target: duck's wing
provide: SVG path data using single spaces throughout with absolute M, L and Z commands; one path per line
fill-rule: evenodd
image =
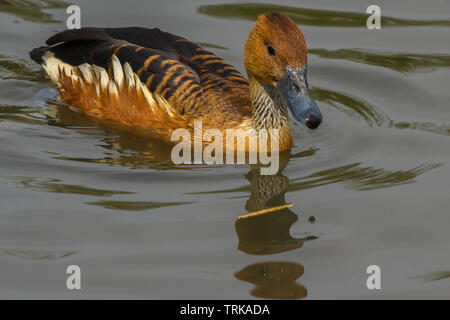
M 160 96 L 182 115 L 190 116 L 210 113 L 218 110 L 230 113 L 250 114 L 250 105 L 247 80 L 232 66 L 221 59 L 211 52 L 202 48 L 190 41 L 175 35 L 161 31 L 157 28 L 151 29 L 133 27 L 131 28 L 84 28 L 77 30 L 66 30 L 55 35 L 47 40 L 48 47 L 44 47 L 33 50 L 30 55 L 36 62 L 43 63 L 43 55 L 47 52 L 53 53 L 54 57 L 72 66 L 77 66 L 86 63 L 110 70 L 108 74 L 113 75 L 111 60 L 114 54 L 123 66 L 127 62 L 133 71 L 146 86 L 152 94 Z

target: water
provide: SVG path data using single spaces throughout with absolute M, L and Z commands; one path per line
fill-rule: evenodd
M 448 86 L 450 75 L 450 3 L 442 1 L 379 1 L 383 16 L 381 30 L 371 31 L 365 27 L 366 5 L 356 1 L 281 1 L 276 5 L 265 3 L 223 3 L 219 1 L 79 1 L 83 26 L 156 26 L 204 45 L 242 70 L 243 45 L 258 12 L 276 11 L 290 15 L 303 30 L 309 50 L 309 83 L 326 121 L 314 132 L 293 123 L 294 149 L 281 159 L 283 170 L 274 176 L 260 176 L 258 169 L 247 166 L 173 166 L 167 149 L 131 132 L 125 132 L 57 104 L 42 104 L 41 90 L 52 86 L 42 70 L 27 57 L 28 50 L 41 45 L 50 35 L 65 28 L 67 2 L 55 0 L 27 1 L 1 0 L 0 5 L 0 229 L 0 298 L 285 298 L 289 299 L 382 298 L 450 298 L 449 215 L 450 97 Z M 75 263 L 82 269 L 82 291 L 66 290 L 66 267 Z M 366 289 L 366 268 L 373 263 L 381 267 L 381 290 Z M 289 203 L 294 206 L 258 217 L 238 220 L 240 214 Z

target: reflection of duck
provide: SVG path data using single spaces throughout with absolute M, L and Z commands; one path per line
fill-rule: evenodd
M 309 236 L 305 238 L 293 238 L 289 232 L 290 227 L 298 220 L 298 216 L 290 210 L 286 208 L 278 211 L 246 219 L 237 220 L 235 226 L 239 241 L 238 249 L 246 253 L 251 254 L 264 255 L 277 253 L 296 249 L 302 247 L 304 242 L 310 240 L 317 238 L 313 236 Z
M 305 241 L 316 239 L 315 235 L 302 238 L 295 238 L 290 235 L 290 228 L 298 220 L 298 216 L 286 206 L 285 194 L 288 189 L 289 181 L 281 172 L 293 155 L 285 152 L 280 154 L 280 169 L 276 175 L 261 175 L 259 168 L 253 167 L 246 176 L 250 183 L 251 195 L 246 204 L 246 210 L 251 212 L 238 217 L 235 224 L 236 232 L 239 239 L 238 249 L 248 254 L 259 255 L 265 255 L 283 252 L 300 248 Z M 261 298 L 284 299 L 300 299 L 306 297 L 308 289 L 295 281 L 304 274 L 304 269 L 301 264 L 289 262 L 264 262 L 250 265 L 235 274 L 237 279 L 252 283 L 257 286 L 250 292 L 253 296 Z
M 298 219 L 297 215 L 286 207 L 279 210 L 249 217 L 244 219 L 237 219 L 235 226 L 239 241 L 238 249 L 247 253 L 259 255 L 270 254 L 287 251 L 302 247 L 305 241 L 317 238 L 312 235 L 304 238 L 293 238 L 290 234 L 290 228 Z M 287 163 L 290 155 L 283 152 L 280 156 L 280 171 L 275 175 L 261 175 L 258 168 L 254 168 L 245 176 L 251 182 L 251 195 L 246 204 L 246 210 L 253 212 L 286 204 L 285 197 L 289 182 L 288 178 L 282 175 L 281 171 Z
M 254 296 L 259 298 L 280 299 L 301 299 L 307 296 L 307 289 L 302 285 L 295 281 L 302 276 L 304 272 L 304 268 L 301 264 L 286 262 L 265 262 L 251 265 L 234 274 L 237 279 L 255 284 L 256 286 L 250 293 Z
M 257 255 L 265 255 L 294 250 L 302 247 L 304 242 L 316 238 L 312 236 L 301 238 L 295 238 L 290 235 L 290 228 L 298 219 L 297 214 L 287 208 L 280 210 L 237 220 L 235 224 L 236 231 L 239 241 L 238 249 L 248 254 Z M 98 159 L 71 159 L 73 160 L 90 161 L 141 168 L 152 168 L 163 169 L 171 166 L 169 151 L 166 148 L 151 144 L 149 140 L 123 131 L 110 130 L 106 124 L 100 124 L 103 130 L 104 142 L 103 147 L 112 152 L 117 152 L 116 156 L 108 156 Z M 303 274 L 303 266 L 295 262 L 266 262 L 247 266 L 235 274 L 237 279 L 255 284 L 256 288 L 251 291 L 252 296 L 264 298 L 299 299 L 305 297 L 307 292 L 305 287 L 295 281 Z M 282 171 L 290 159 L 314 155 L 315 149 L 295 154 L 287 152 L 280 153 L 280 168 L 278 174 L 271 176 L 261 175 L 259 166 L 253 166 L 245 177 L 250 183 L 250 195 L 245 205 L 246 211 L 252 212 L 286 204 L 285 194 L 288 189 L 289 179 L 283 175 Z M 60 106 L 51 106 L 48 116 L 55 120 L 54 125 L 73 126 L 86 133 L 96 124 L 82 115 Z M 98 134 L 98 130 L 95 126 L 96 134 Z M 211 192 L 210 188 L 205 192 Z
M 95 163 L 101 163 L 116 166 L 123 166 L 144 169 L 150 168 L 165 169 L 178 169 L 185 170 L 186 166 L 176 166 L 171 160 L 171 151 L 166 145 L 157 140 L 151 132 L 142 130 L 136 127 L 120 126 L 106 122 L 99 123 L 94 119 L 86 117 L 83 113 L 77 112 L 65 106 L 51 104 L 46 110 L 42 111 L 47 117 L 50 125 L 72 128 L 85 136 L 91 134 L 102 137 L 100 145 L 104 150 L 99 158 L 89 158 L 60 156 L 59 159 Z
M 79 107 L 87 114 L 135 127 L 153 128 L 157 135 L 168 141 L 173 129 L 184 128 L 193 130 L 193 120 L 203 120 L 203 129 L 216 128 L 223 131 L 228 128 L 253 129 L 280 129 L 280 150 L 290 149 L 292 143 L 287 113 L 289 108 L 297 120 L 314 129 L 320 124 L 322 117 L 309 92 L 306 76 L 306 45 L 301 31 L 289 17 L 274 13 L 260 15 L 245 45 L 244 62 L 249 82 L 232 66 L 212 53 L 183 38 L 155 29 L 133 28 L 85 28 L 78 30 L 67 30 L 50 37 L 46 46 L 35 49 L 30 53 L 33 60 L 42 64 L 59 90 L 61 100 L 67 104 Z

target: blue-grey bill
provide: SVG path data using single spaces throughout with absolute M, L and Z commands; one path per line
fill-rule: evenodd
M 278 87 L 291 111 L 292 114 L 296 120 L 304 124 L 311 129 L 317 128 L 322 121 L 322 115 L 310 93 L 307 81 L 306 72 L 306 67 L 300 69 L 296 69 L 287 65 L 284 77 L 278 82 Z

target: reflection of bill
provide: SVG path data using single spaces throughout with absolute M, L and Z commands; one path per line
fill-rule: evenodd
M 250 291 L 251 295 L 259 298 L 280 299 L 301 299 L 307 296 L 307 290 L 303 285 L 296 282 L 296 280 L 302 276 L 304 272 L 304 267 L 300 264 L 288 262 L 264 262 L 262 263 L 252 264 L 235 273 L 235 277 L 240 280 L 253 283 L 256 287 Z

